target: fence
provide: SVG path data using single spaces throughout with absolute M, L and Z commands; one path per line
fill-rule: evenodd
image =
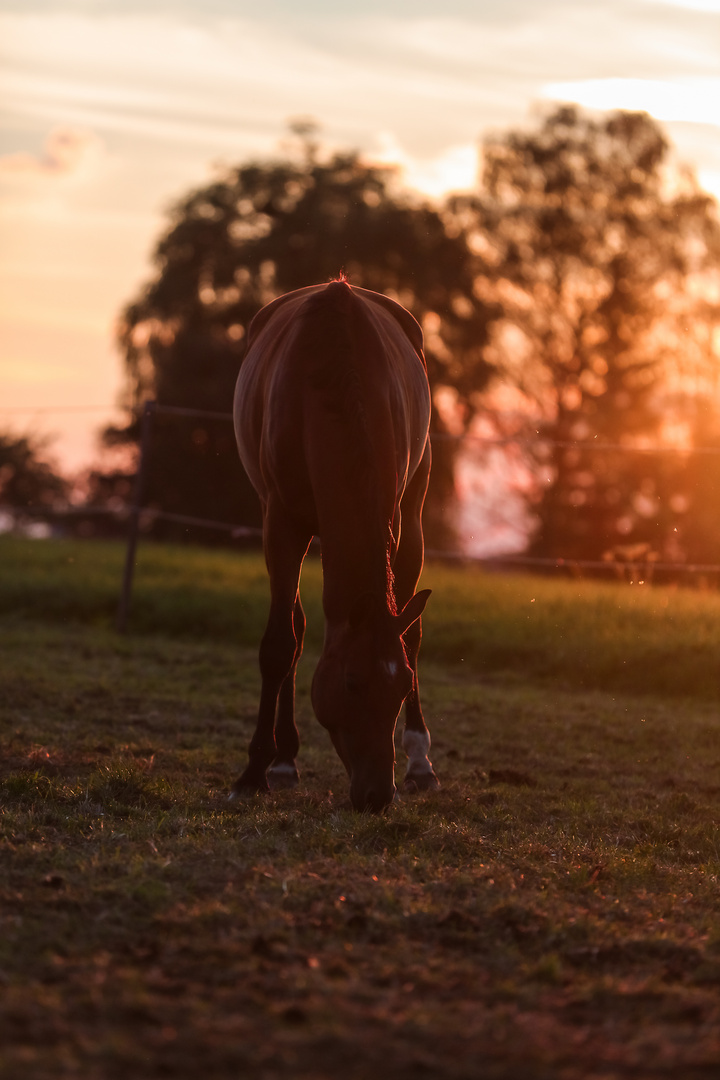
M 73 508 L 76 514 L 99 513 L 128 515 L 127 544 L 117 616 L 117 626 L 120 631 L 126 630 L 130 605 L 141 519 L 162 520 L 182 525 L 225 531 L 235 538 L 261 537 L 262 529 L 143 507 L 148 463 L 150 459 L 153 416 L 161 415 L 232 422 L 232 414 L 205 410 L 163 405 L 147 401 L 142 413 L 139 461 L 131 506 L 121 511 L 82 507 Z M 655 572 L 668 572 L 680 575 L 720 575 L 720 564 L 696 564 L 659 561 L 642 555 L 622 561 L 536 557 L 519 554 L 478 557 L 456 552 L 430 550 L 425 551 L 428 557 L 458 562 L 479 564 L 491 567 L 514 567 L 530 569 L 559 570 L 575 573 L 583 571 L 626 572 L 638 581 L 643 573 L 647 578 Z M 645 447 L 628 447 L 621 444 L 591 442 L 585 443 L 555 440 L 543 440 L 549 445 L 566 449 L 645 454 L 672 452 L 671 448 Z M 432 440 L 452 439 L 487 447 L 510 445 L 534 445 L 534 440 L 519 437 L 493 438 L 436 434 Z M 91 411 L 93 407 L 80 408 L 43 407 L 35 409 L 0 409 L 1 413 L 16 412 L 32 412 Z M 698 447 L 684 453 L 720 455 L 720 447 Z
M 472 562 L 495 567 L 508 566 L 542 569 L 565 569 L 571 572 L 587 570 L 616 572 L 620 569 L 627 569 L 638 578 L 644 567 L 646 575 L 658 571 L 667 571 L 685 575 L 702 574 L 720 574 L 720 564 L 692 564 L 651 561 L 646 558 L 628 559 L 625 564 L 604 560 L 594 560 L 536 557 L 521 555 L 503 555 L 483 558 L 471 557 L 461 553 L 434 551 L 426 551 L 427 557 L 462 562 Z M 146 473 L 150 447 L 152 417 L 158 414 L 173 415 L 181 417 L 232 421 L 232 415 L 189 408 L 159 405 L 154 402 L 147 402 L 143 410 L 140 447 L 140 456 L 133 502 L 131 510 L 122 588 L 117 621 L 118 629 L 124 631 L 127 624 L 143 501 Z M 235 538 L 261 535 L 262 530 L 160 511 L 152 511 L 153 518 L 189 525 L 228 531 Z M 563 442 L 554 440 L 551 445 L 568 448 L 628 452 L 628 448 L 617 444 Z M 533 441 L 515 438 L 493 439 L 464 435 L 465 440 L 481 445 L 495 446 L 521 443 L 531 445 Z M 702 447 L 693 452 L 720 455 L 720 448 Z M 656 447 L 631 448 L 631 452 L 644 453 L 658 452 Z M 456 436 L 434 435 L 433 439 L 452 438 Z

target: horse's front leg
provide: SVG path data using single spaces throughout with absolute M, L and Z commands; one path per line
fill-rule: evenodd
M 288 696 L 294 696 L 294 672 L 302 642 L 296 635 L 297 620 L 295 614 L 301 565 L 311 538 L 302 536 L 276 505 L 271 500 L 265 510 L 263 534 L 266 561 L 270 578 L 271 600 L 268 622 L 260 645 L 259 658 L 262 686 L 256 729 L 250 743 L 248 766 L 233 786 L 231 796 L 250 791 L 268 791 L 270 787 L 267 776 L 268 769 L 276 759 L 275 721 L 279 697 L 282 691 L 283 702 L 280 712 L 285 718 L 290 713 L 291 725 L 286 720 L 281 724 L 282 762 L 286 761 L 285 754 L 292 740 L 292 731 L 295 736 L 291 762 L 297 752 L 297 731 L 294 724 L 292 702 L 288 711 Z

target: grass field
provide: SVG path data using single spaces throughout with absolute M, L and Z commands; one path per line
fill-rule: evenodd
M 301 788 L 229 807 L 224 796 L 244 761 L 258 697 L 256 654 L 268 593 L 259 557 L 177 548 L 141 546 L 129 634 L 120 638 L 112 627 L 123 554 L 118 545 L 0 539 L 0 730 L 2 741 L 0 844 L 0 1074 L 3 1078 L 290 1077 L 306 1080 L 384 1078 L 714 1078 L 720 1071 L 720 598 L 717 594 L 500 575 L 430 565 L 422 582 L 433 588 L 421 657 L 423 696 L 442 790 L 428 797 L 405 798 L 381 818 L 352 814 L 342 768 L 310 711 L 309 682 L 321 639 L 318 565 L 308 565 L 302 581 L 311 630 L 299 680 Z

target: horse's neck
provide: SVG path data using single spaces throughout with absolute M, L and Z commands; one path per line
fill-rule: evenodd
M 390 607 L 394 603 L 393 582 L 388 560 L 387 545 L 384 537 L 387 532 L 378 527 L 361 529 L 359 525 L 352 530 L 345 530 L 343 534 L 336 528 L 321 536 L 323 572 L 323 606 L 328 623 L 342 625 L 347 622 L 360 597 L 370 594 L 379 598 L 387 597 Z
M 323 556 L 323 591 L 325 614 L 328 619 L 345 620 L 358 597 L 368 593 L 381 597 L 391 591 L 391 575 L 388 562 L 388 550 L 391 537 L 390 522 L 394 512 L 395 490 L 394 474 L 377 466 L 372 454 L 374 447 L 365 433 L 349 432 L 345 429 L 341 438 L 326 441 L 322 454 L 314 446 L 310 452 L 309 468 Z

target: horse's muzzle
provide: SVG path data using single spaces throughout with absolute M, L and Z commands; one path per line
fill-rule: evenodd
M 350 794 L 353 809 L 359 812 L 379 813 L 387 809 L 394 800 L 396 793 L 395 784 L 385 785 L 376 784 L 369 786 L 352 784 Z

